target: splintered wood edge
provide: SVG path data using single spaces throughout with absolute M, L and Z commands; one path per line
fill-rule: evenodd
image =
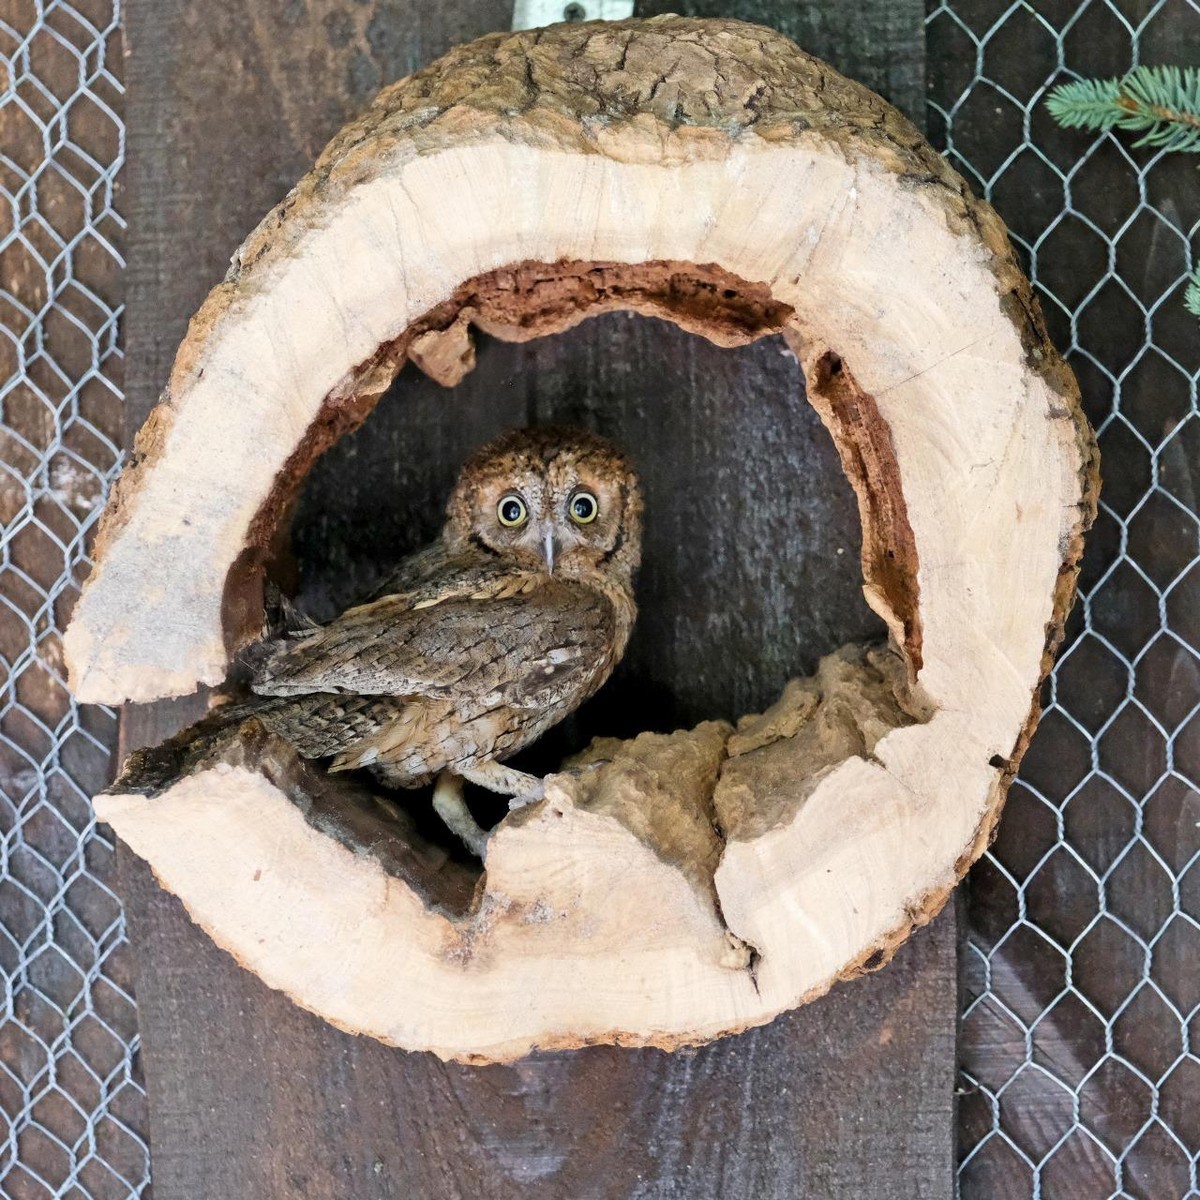
M 769 31 L 736 22 L 659 19 L 485 37 L 385 91 L 250 238 L 191 325 L 169 385 L 104 516 L 96 563 L 64 645 L 74 687 L 83 699 L 153 698 L 221 679 L 229 654 L 259 620 L 253 579 L 287 494 L 322 447 L 361 420 L 408 357 L 448 385 L 472 366 L 471 324 L 505 337 L 540 336 L 609 307 L 655 313 L 727 344 L 781 330 L 788 337 L 860 501 L 865 592 L 905 657 L 909 707 L 923 716 L 812 777 L 795 763 L 788 782 L 768 773 L 747 791 L 745 839 L 730 831 L 714 875 L 724 925 L 757 953 L 753 995 L 702 1028 L 681 1011 L 670 1028 L 579 1023 L 552 1045 L 607 1040 L 676 1045 L 755 1022 L 887 959 L 913 926 L 932 918 L 987 841 L 1038 715 L 1038 694 L 1061 637 L 1098 488 L 1097 454 L 1073 378 L 1048 340 L 1039 310 L 998 219 L 896 111 Z M 525 1037 L 437 1052 L 508 1056 L 541 1041 Z M 207 454 L 215 427 L 224 428 L 226 455 Z M 296 997 L 337 1022 L 327 998 Z M 371 1031 L 389 1041 L 386 1019 L 378 1013 Z M 520 991 L 490 996 L 513 1010 Z M 246 373 L 256 378 L 254 404 L 245 402 Z M 439 199 L 452 191 L 460 200 L 451 216 Z M 792 814 L 763 828 L 762 811 Z

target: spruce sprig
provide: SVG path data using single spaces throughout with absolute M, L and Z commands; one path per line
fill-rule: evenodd
M 1063 127 L 1103 131 L 1122 129 L 1144 134 L 1133 144 L 1184 152 L 1200 152 L 1200 68 L 1171 66 L 1138 66 L 1119 79 L 1074 81 L 1054 87 L 1045 102 L 1052 117 Z M 1200 265 L 1190 275 L 1183 301 L 1187 310 L 1200 318 Z
M 1046 104 L 1051 116 L 1065 127 L 1104 131 L 1116 128 L 1143 133 L 1134 145 L 1155 147 L 1175 151 L 1200 152 L 1200 68 L 1171 66 L 1140 66 L 1118 79 L 1074 81 L 1056 86 L 1047 98 Z

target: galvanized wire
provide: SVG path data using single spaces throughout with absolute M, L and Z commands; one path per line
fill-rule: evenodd
M 0 1106 L 8 1119 L 0 1148 L 0 1194 L 8 1198 L 140 1196 L 149 1182 L 143 1090 L 136 1071 L 137 1027 L 121 905 L 112 889 L 112 844 L 96 827 L 88 798 L 108 777 L 116 730 L 113 712 L 79 709 L 66 690 L 59 638 L 85 559 L 85 540 L 120 461 L 119 241 L 123 224 L 113 204 L 124 144 L 121 114 L 119 0 L 35 1 L 23 7 L 10 4 L 0 22 L 0 660 L 0 950 L 4 981 L 0 1028 Z
M 1115 77 L 1142 63 L 1199 61 L 1200 9 L 1194 0 L 1010 3 L 934 1 L 928 15 L 932 113 L 950 160 L 999 208 L 1025 258 L 1056 342 L 1069 355 L 1101 443 L 1104 483 L 1100 517 L 1086 554 L 1079 604 L 1046 697 L 1046 714 L 1011 796 L 996 845 L 970 876 L 962 1050 L 960 1190 L 963 1197 L 1196 1197 L 1200 1143 L 1200 603 L 1200 415 L 1197 408 L 1200 327 L 1181 304 L 1200 212 L 1196 158 L 1132 150 L 1129 137 L 1057 130 L 1044 109 L 1050 85 L 1076 77 Z

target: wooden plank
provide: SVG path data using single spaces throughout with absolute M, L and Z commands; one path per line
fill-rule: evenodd
M 203 938 L 139 862 L 126 860 L 126 891 L 139 965 L 139 1001 L 146 1049 L 155 1186 L 159 1200 L 225 1196 L 690 1196 L 951 1196 L 955 996 L 954 920 L 945 917 L 912 941 L 888 970 L 761 1030 L 683 1055 L 601 1048 L 486 1069 L 449 1065 L 340 1034 L 264 987 Z M 769 701 L 783 680 L 841 642 L 879 628 L 858 595 L 857 516 L 824 434 L 802 398 L 795 365 L 776 341 L 724 352 L 659 323 L 612 315 L 557 338 L 522 346 L 483 343 L 477 369 L 452 395 L 408 371 L 365 426 L 317 464 L 299 509 L 294 535 L 304 601 L 331 609 L 368 584 L 383 566 L 434 532 L 446 490 L 465 452 L 501 427 L 556 418 L 600 428 L 635 451 L 648 484 L 650 520 L 638 636 L 619 678 L 543 750 L 549 756 L 589 735 L 739 712 Z M 240 239 L 374 87 L 465 38 L 509 24 L 511 3 L 388 3 L 366 8 L 318 0 L 281 6 L 262 1 L 217 9 L 194 0 L 140 0 L 130 8 L 131 288 L 129 320 L 131 427 L 152 404 L 186 320 Z M 852 47 L 861 78 L 920 101 L 921 6 L 906 4 L 907 25 L 873 4 L 862 27 L 831 1 L 813 6 L 801 30 L 791 5 L 733 4 L 731 16 L 768 17 L 836 62 L 838 46 Z M 197 708 L 187 701 L 127 712 L 122 729 L 126 747 L 162 737 Z M 730 12 L 730 5 L 685 5 L 689 13 Z
M 953 1195 L 951 1097 L 954 1063 L 953 920 L 949 911 L 910 940 L 890 967 L 758 1031 L 676 1054 L 606 1048 L 535 1056 L 511 1066 L 460 1067 L 339 1033 L 239 969 L 188 920 L 180 902 L 160 891 L 144 864 L 128 858 L 124 898 L 136 915 L 135 948 L 151 1110 L 152 1169 L 156 1200 L 305 1197 L 309 1200 L 428 1197 L 440 1200 L 577 1200 L 838 1197 L 859 1200 L 932 1200 Z

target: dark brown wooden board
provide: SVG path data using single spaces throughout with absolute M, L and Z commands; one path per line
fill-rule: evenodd
M 954 920 L 948 915 L 914 938 L 892 966 L 764 1029 L 683 1054 L 608 1049 L 539 1056 L 509 1067 L 464 1068 L 340 1034 L 244 973 L 200 934 L 141 864 L 126 855 L 125 889 L 139 969 L 138 994 L 150 1098 L 154 1185 L 158 1200 L 240 1197 L 794 1197 L 932 1198 L 952 1196 L 956 998 Z M 298 510 L 294 538 L 304 599 L 320 609 L 351 599 L 391 560 L 433 533 L 446 489 L 466 451 L 501 427 L 557 419 L 587 425 L 614 436 L 635 453 L 647 482 L 649 527 L 637 639 L 618 678 L 546 752 L 587 735 L 733 714 L 768 702 L 788 674 L 810 669 L 821 653 L 880 628 L 860 599 L 857 516 L 827 439 L 803 398 L 795 364 L 776 340 L 726 352 L 656 322 L 612 314 L 560 337 L 522 346 L 482 343 L 477 370 L 451 394 L 408 370 L 366 425 L 317 464 Z M 461 40 L 511 24 L 511 3 L 426 1 L 368 6 L 323 0 L 212 5 L 196 0 L 138 0 L 129 11 L 131 259 L 128 329 L 131 432 L 156 398 L 188 316 L 222 273 L 229 253 L 371 91 Z M 922 5 L 875 2 L 850 10 L 826 0 L 803 9 L 784 3 L 684 5 L 684 12 L 767 19 L 915 111 L 921 96 Z M 125 712 L 125 748 L 164 737 L 197 709 L 195 699 Z
M 830 1198 L 861 1200 L 936 1200 L 953 1196 L 951 1107 L 956 999 L 946 963 L 954 926 L 950 911 L 906 943 L 891 966 L 759 1031 L 676 1054 L 603 1048 L 533 1056 L 509 1067 L 445 1065 L 431 1055 L 406 1053 L 338 1032 L 238 968 L 191 923 L 179 902 L 161 891 L 143 863 L 128 857 L 124 896 L 133 914 L 150 1110 L 154 1200 L 294 1200 L 541 1200 L 666 1200 Z

